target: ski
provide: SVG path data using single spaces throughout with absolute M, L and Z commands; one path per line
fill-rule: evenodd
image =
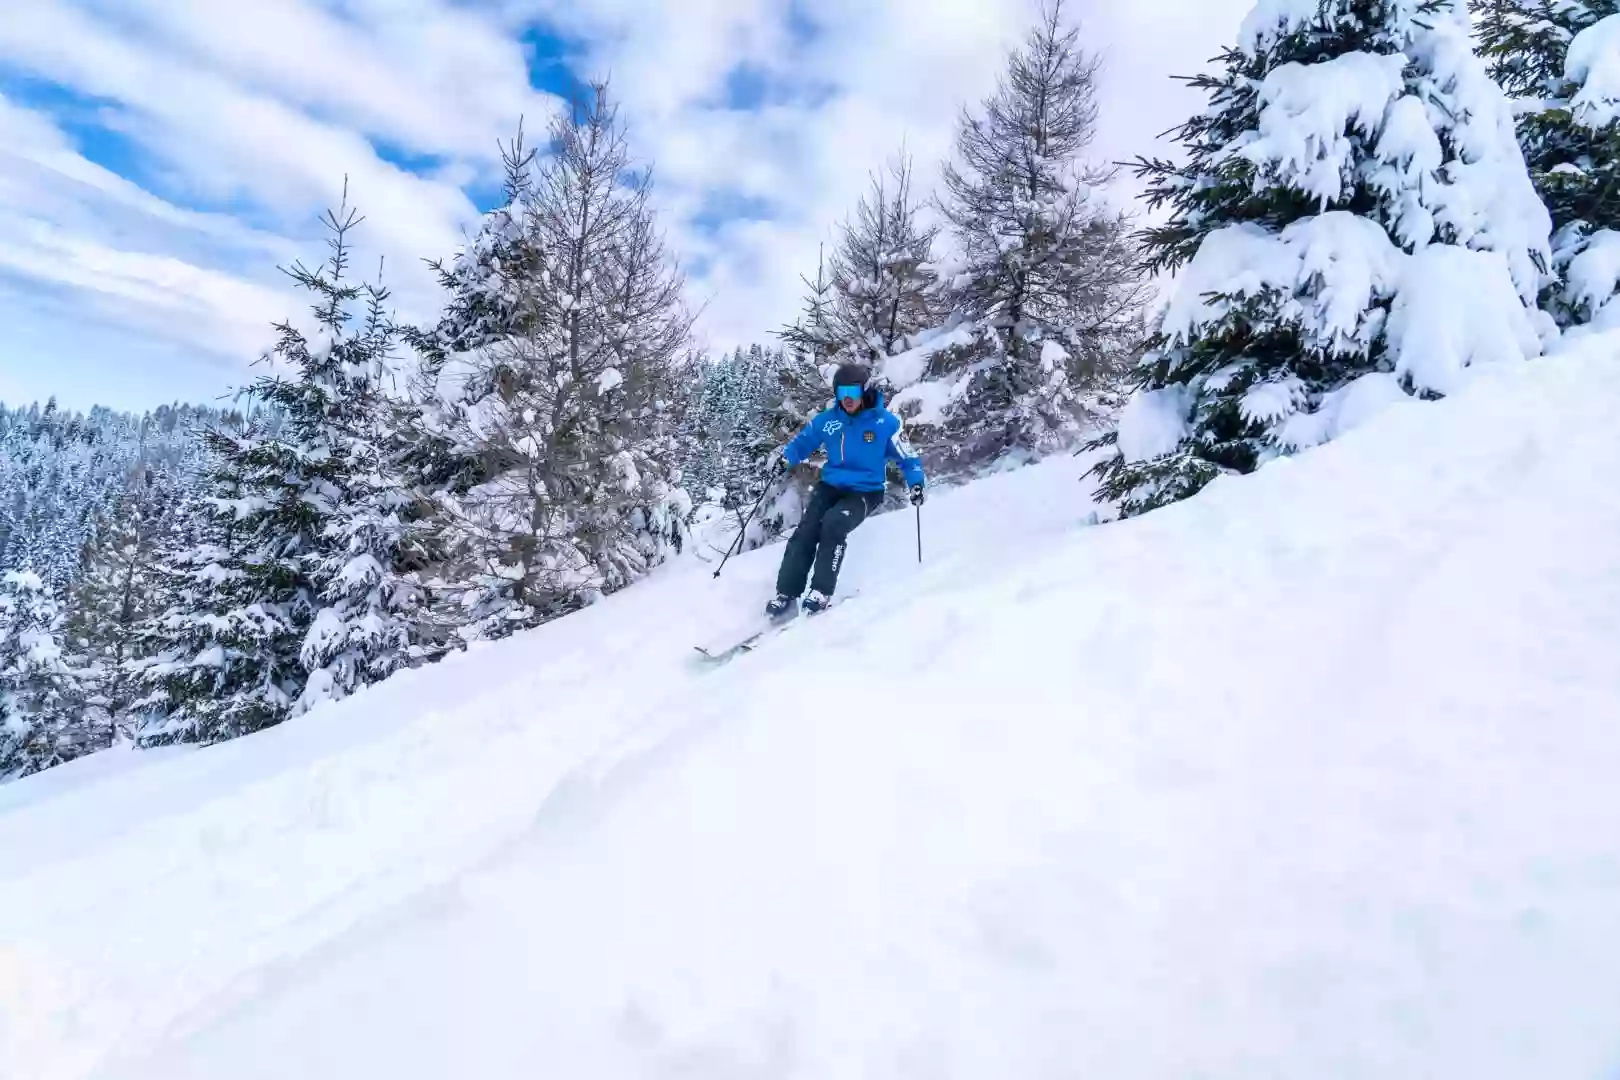
M 778 618 L 763 617 L 738 634 L 728 635 L 710 643 L 694 645 L 694 649 L 705 659 L 716 664 L 725 662 L 743 653 L 752 651 L 765 641 L 809 618 L 814 618 L 856 595 L 851 593 L 843 597 L 834 597 L 827 607 L 813 615 L 804 614 L 796 607 Z
M 729 635 L 714 642 L 693 646 L 703 657 L 716 662 L 727 660 L 743 652 L 750 651 L 764 639 L 793 625 L 797 621 L 798 613 L 795 608 L 793 613 L 774 619 L 767 618 L 752 625 L 739 635 Z

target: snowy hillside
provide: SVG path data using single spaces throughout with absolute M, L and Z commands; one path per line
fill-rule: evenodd
M 1081 460 L 1063 458 L 935 497 L 924 511 L 926 563 L 916 566 L 911 514 L 883 516 L 856 533 L 845 573 L 849 603 L 719 670 L 694 667 L 693 641 L 764 599 L 780 549 L 736 559 L 719 584 L 689 559 L 581 614 L 389 681 L 272 730 L 204 751 L 85 759 L 0 790 L 0 1077 L 60 1078 L 825 1077 L 1610 1077 L 1620 1068 L 1613 1004 L 1620 992 L 1620 448 L 1620 337 L 1572 355 L 1485 371 L 1443 403 L 1403 402 L 1334 442 L 1130 522 L 1087 528 Z

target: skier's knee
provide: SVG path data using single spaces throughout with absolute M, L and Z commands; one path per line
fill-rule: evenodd
M 845 538 L 859 522 L 857 514 L 851 508 L 840 508 L 828 514 L 822 525 L 822 538 L 836 543 Z

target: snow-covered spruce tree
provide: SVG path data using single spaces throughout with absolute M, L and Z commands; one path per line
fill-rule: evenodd
M 897 407 L 908 420 L 908 430 L 936 474 L 960 473 L 1007 458 L 1031 459 L 1069 445 L 1088 419 L 1085 394 L 1098 369 L 1129 354 L 1147 291 L 1125 217 L 1107 209 L 1098 189 L 1113 173 L 1083 160 L 1095 134 L 1097 61 L 1079 46 L 1079 31 L 1065 22 L 1061 0 L 1051 0 L 1023 46 L 1012 54 L 997 90 L 977 113 L 963 112 L 956 138 L 956 159 L 945 167 L 942 209 L 958 248 L 961 264 L 941 278 L 954 306 L 955 339 L 929 357 L 919 386 L 905 386 L 918 373 L 896 364 Z
M 479 462 L 479 480 L 464 490 L 435 492 L 443 516 L 441 582 L 459 593 L 471 634 L 498 635 L 545 620 L 634 581 L 678 547 L 690 503 L 678 486 L 680 398 L 695 375 L 684 363 L 691 319 L 681 303 L 682 277 L 666 253 L 650 207 L 650 174 L 637 171 L 605 85 L 599 84 L 552 122 L 548 156 L 518 159 L 527 171 L 508 214 L 522 238 L 512 241 L 534 261 L 498 279 L 525 317 L 496 338 L 450 355 L 445 367 L 476 391 L 433 417 L 457 456 Z
M 301 369 L 303 385 L 280 382 L 292 430 L 308 454 L 325 455 L 335 466 L 311 474 L 308 500 L 323 499 L 324 525 L 305 565 L 318 604 L 299 653 L 308 678 L 294 711 L 303 711 L 325 700 L 339 700 L 409 664 L 422 597 L 414 569 L 424 562 L 422 527 L 408 512 L 413 501 L 394 468 L 399 442 L 392 427 L 398 416 L 383 390 L 395 333 L 385 307 L 390 293 L 377 282 L 354 289 L 343 282 L 345 233 L 359 218 L 331 218 L 333 255 L 324 273 L 295 268 L 293 277 L 323 299 L 316 309 L 322 339 L 313 348 L 302 335 L 283 333 L 278 352 Z M 345 304 L 363 299 L 366 311 L 359 331 L 350 331 Z
M 933 290 L 937 279 L 931 264 L 936 228 L 920 223 L 913 187 L 911 159 L 903 153 L 887 168 L 887 174 L 871 176 L 869 191 L 859 200 L 853 220 L 844 222 L 829 270 L 832 300 L 826 321 L 837 341 L 839 354 L 877 369 L 884 358 L 910 348 L 916 335 L 938 322 Z
M 1240 45 L 1224 55 L 1222 72 L 1190 80 L 1210 95 L 1209 109 L 1180 127 L 1186 162 L 1139 161 L 1151 205 L 1171 208 L 1168 222 L 1145 231 L 1155 270 L 1180 270 L 1175 291 L 1141 366 L 1141 388 L 1120 417 L 1116 455 L 1099 464 L 1100 494 L 1130 516 L 1191 495 L 1221 473 L 1247 473 L 1271 457 L 1326 441 L 1403 391 L 1428 395 L 1445 393 L 1469 363 L 1536 355 L 1543 318 L 1533 308 L 1548 262 L 1549 220 L 1528 179 L 1506 100 L 1469 47 L 1469 19 L 1461 0 L 1262 0 L 1244 23 Z
M 129 666 L 136 655 L 136 634 L 142 625 L 157 614 L 162 595 L 159 564 L 160 544 L 184 499 L 178 475 L 159 465 L 141 460 L 129 488 L 100 526 L 82 578 L 69 596 L 64 634 L 66 647 L 74 667 L 80 670 L 85 692 L 82 724 L 91 729 L 97 748 L 113 744 L 127 729 L 125 722 L 136 693 Z
M 176 554 L 174 603 L 155 621 L 142 666 L 144 741 L 218 741 L 270 726 L 321 701 L 341 698 L 407 663 L 416 593 L 400 570 L 411 538 L 397 511 L 402 489 L 384 470 L 385 406 L 380 385 L 393 331 L 383 314 L 386 290 L 348 279 L 349 233 L 361 220 L 346 202 L 326 216 L 331 256 L 315 271 L 296 263 L 287 273 L 315 296 L 313 338 L 289 323 L 278 324 L 275 358 L 290 373 L 262 376 L 250 389 L 280 417 L 276 430 L 210 431 L 206 439 L 215 464 L 206 484 L 204 542 Z M 358 328 L 351 326 L 353 306 L 364 300 L 367 311 Z
M 301 669 L 295 662 L 298 638 L 282 610 L 258 603 L 254 584 L 243 564 L 252 535 L 242 522 L 252 503 L 245 500 L 241 472 L 247 447 L 266 434 L 252 422 L 240 431 L 212 426 L 201 434 L 212 451 L 202 467 L 198 490 L 179 506 L 158 540 L 156 596 L 153 613 L 135 627 L 133 655 L 127 663 L 130 704 L 127 719 L 139 746 L 221 741 L 272 726 L 285 717 L 302 686 Z
M 763 459 L 755 460 L 754 446 L 763 437 L 764 421 L 758 409 L 764 372 L 764 352 L 757 346 L 745 351 L 741 346 L 717 359 L 704 359 L 698 369 L 696 386 L 686 419 L 689 451 L 682 479 L 691 497 L 731 510 L 747 505 L 751 495 L 758 497 L 754 482 L 764 477 Z
M 527 208 L 532 200 L 535 151 L 526 146 L 521 128 L 510 145 L 502 147 L 505 201 L 484 217 L 474 237 L 447 267 L 442 261 L 431 263 L 446 297 L 445 307 L 431 328 L 401 327 L 401 337 L 413 351 L 417 362 L 407 389 L 404 421 L 409 437 L 399 460 L 406 479 L 431 501 L 441 491 L 455 498 L 486 478 L 488 462 L 479 445 L 466 445 L 462 437 L 467 417 L 510 382 L 513 374 L 482 353 L 488 346 L 537 329 L 548 313 L 525 283 L 538 280 L 544 269 L 537 237 L 526 226 Z
M 4 536 L 0 538 L 0 568 L 26 567 L 39 575 L 54 595 L 62 596 L 80 574 L 85 552 L 93 542 L 96 522 L 108 511 L 125 484 L 126 454 L 119 436 L 120 419 L 99 415 L 91 417 L 60 410 L 54 400 L 13 420 L 0 435 L 0 490 L 5 496 Z
M 40 576 L 27 569 L 0 573 L 0 781 L 28 775 L 75 758 L 90 749 L 74 721 L 79 706 L 77 680 L 65 661 L 60 639 L 61 615 L 57 603 Z
M 140 461 L 179 474 L 191 467 L 198 446 L 189 429 L 192 421 L 201 418 L 235 424 L 240 418 L 208 408 L 163 406 L 144 418 L 97 407 L 84 414 L 65 411 L 50 402 L 17 410 L 0 406 L 0 570 L 29 566 L 59 597 L 68 594 L 86 568 L 84 556 L 97 550 L 102 542 L 99 531 L 141 473 Z
M 441 262 L 431 263 L 447 296 L 447 305 L 433 331 L 440 354 L 463 353 L 537 327 L 548 313 L 524 283 L 538 277 L 544 269 L 543 254 L 524 218 L 533 199 L 535 150 L 527 146 L 521 124 L 511 143 L 501 147 L 504 202 L 484 217 L 472 241 L 446 266 Z M 413 346 L 422 340 L 409 330 L 406 335 Z
M 1620 285 L 1620 0 L 1486 0 L 1477 4 L 1479 37 L 1493 76 L 1519 103 L 1518 133 L 1534 185 L 1550 212 L 1554 231 L 1552 247 L 1557 279 L 1544 293 L 1542 303 L 1564 327 L 1597 320 L 1604 325 L 1620 323 L 1620 306 L 1608 307 Z
M 526 214 L 532 195 L 534 151 L 526 147 L 521 128 L 511 144 L 502 148 L 505 179 L 503 204 L 486 214 L 472 240 L 448 263 L 432 262 L 446 299 L 439 317 L 430 327 L 400 327 L 400 335 L 415 357 L 403 395 L 394 408 L 398 441 L 390 456 L 402 485 L 413 497 L 400 514 L 418 536 L 423 583 L 417 652 L 430 657 L 460 643 L 458 632 L 469 619 L 466 603 L 476 597 L 468 590 L 475 574 L 463 504 L 470 491 L 496 474 L 498 463 L 477 431 L 482 415 L 513 382 L 513 373 L 495 358 L 491 346 L 535 329 L 547 314 L 524 283 L 539 279 L 543 269 L 536 237 L 527 229 Z

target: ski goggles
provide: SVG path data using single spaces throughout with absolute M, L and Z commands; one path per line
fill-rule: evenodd
M 839 400 L 861 400 L 864 396 L 864 388 L 856 385 L 842 385 L 836 387 L 836 395 Z

